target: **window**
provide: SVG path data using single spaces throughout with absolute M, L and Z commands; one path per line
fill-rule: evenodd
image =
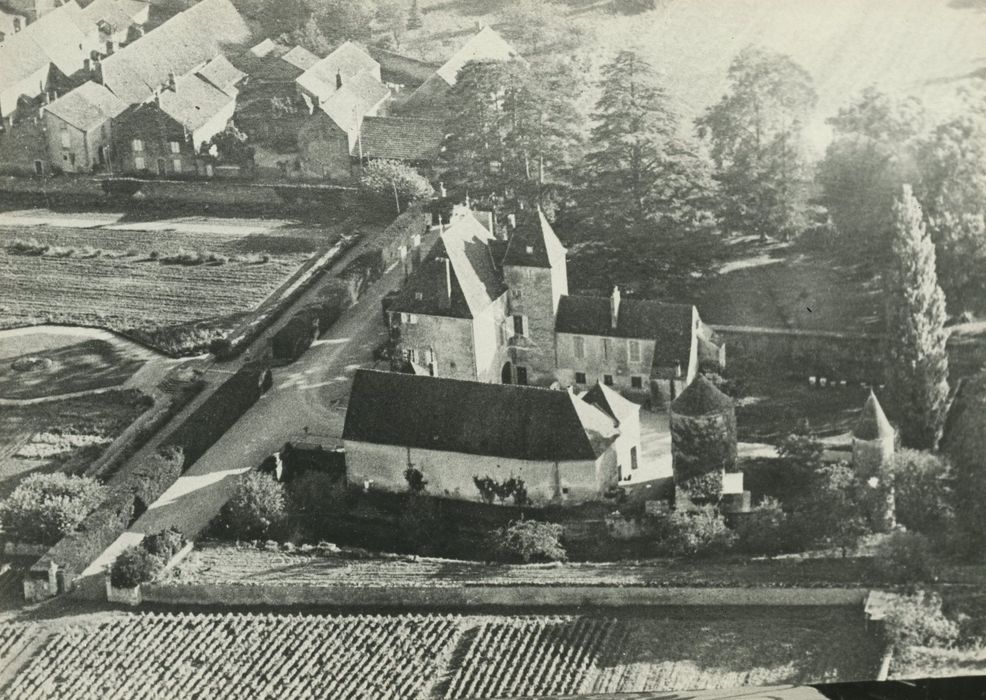
M 140 156 L 136 156 L 134 159 L 134 166 L 135 170 L 145 170 L 146 166 L 144 158 Z
M 178 173 L 182 172 L 182 162 L 180 158 L 176 158 L 172 161 L 174 172 Z
M 526 335 L 526 318 L 522 315 L 513 315 L 513 322 L 514 334 L 520 336 Z
M 415 314 L 409 314 L 408 317 L 408 323 L 414 325 L 418 323 L 418 316 Z
M 613 376 L 609 374 L 604 374 L 603 377 L 604 384 L 607 386 L 613 386 L 614 380 L 613 381 Z
M 518 366 L 516 369 L 517 385 L 528 385 L 528 377 L 527 368 Z
M 71 147 L 71 140 L 69 132 L 67 128 L 63 127 L 60 132 L 60 139 L 62 148 L 67 149 Z
M 629 357 L 631 362 L 639 362 L 641 358 L 640 357 L 640 345 L 639 341 L 635 340 L 628 340 L 629 352 Z
M 419 301 L 423 300 L 423 293 L 419 291 L 415 293 L 415 299 Z
M 169 144 L 170 152 L 173 154 L 180 154 L 180 143 L 177 141 L 170 141 Z
M 585 350 L 584 346 L 585 344 L 584 338 L 581 336 L 576 336 L 573 338 L 574 354 L 576 359 L 584 359 Z
M 583 372 L 575 372 L 575 383 L 580 385 L 584 385 L 587 383 L 586 378 L 586 374 Z
M 529 245 L 525 247 L 526 254 L 533 254 L 534 250 L 532 246 Z
M 631 376 L 631 387 L 635 389 L 641 389 L 643 385 L 641 376 Z
M 132 151 L 135 153 L 141 153 L 144 149 L 144 145 L 142 139 L 133 139 L 132 142 Z
M 603 338 L 603 355 L 605 360 L 609 360 L 611 356 L 611 340 L 608 338 Z
M 21 30 L 22 26 L 21 19 L 17 17 L 13 18 L 13 28 L 15 33 Z
M 506 330 L 504 323 L 497 323 L 497 340 L 498 346 L 502 346 L 506 344 L 507 340 L 506 335 L 507 335 Z
M 632 445 L 630 452 L 631 469 L 635 471 L 638 467 L 638 462 L 637 447 Z

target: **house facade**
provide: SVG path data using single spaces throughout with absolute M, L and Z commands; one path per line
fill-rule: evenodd
M 491 383 L 570 387 L 583 391 L 600 382 L 626 395 L 667 405 L 693 380 L 703 362 L 725 364 L 725 350 L 691 305 L 622 298 L 617 288 L 609 298 L 569 295 L 565 249 L 541 212 L 531 213 L 516 226 L 509 227 L 506 241 L 495 236 L 466 208 L 458 206 L 439 238 L 389 308 L 391 331 L 397 356 L 433 375 Z
M 354 380 L 343 433 L 349 482 L 370 489 L 400 492 L 408 490 L 406 470 L 414 468 L 425 477 L 427 493 L 465 500 L 481 500 L 482 495 L 474 480 L 487 478 L 502 482 L 511 478 L 523 480 L 529 502 L 570 504 L 601 499 L 619 485 L 622 469 L 630 469 L 630 454 L 639 448 L 639 428 L 634 435 L 632 422 L 622 425 L 603 409 L 570 391 L 491 384 L 360 369 Z
M 43 112 L 49 159 L 53 166 L 65 172 L 81 173 L 112 169 L 111 145 L 112 141 L 112 121 L 126 109 L 126 105 L 102 85 L 90 81 L 46 106 Z

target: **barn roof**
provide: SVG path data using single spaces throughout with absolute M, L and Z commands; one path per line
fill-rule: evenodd
M 617 392 L 600 381 L 580 397 L 586 402 L 598 408 L 621 424 L 626 420 L 635 416 L 639 416 L 640 406 L 622 396 Z
M 373 82 L 380 84 L 376 79 L 376 73 L 379 69 L 379 64 L 361 48 L 348 40 L 324 58 L 309 66 L 297 80 L 299 85 L 318 97 L 320 101 L 327 99 L 338 91 L 337 82 L 340 78 L 344 87 L 361 75 L 372 76 Z M 357 82 L 357 92 L 364 92 L 367 88 L 367 82 Z
M 296 46 L 280 56 L 280 59 L 304 71 L 306 71 L 311 68 L 321 60 L 317 55 L 300 46 Z
M 245 78 L 246 74 L 238 69 L 223 56 L 219 55 L 196 72 L 197 75 L 207 81 L 220 90 L 229 93 L 234 89 L 237 84 Z
M 163 89 L 160 94 L 160 104 L 161 110 L 186 127 L 190 132 L 204 125 L 230 103 L 234 96 L 223 91 L 194 74 L 181 77 L 176 80 L 175 89 Z
M 47 111 L 80 130 L 87 131 L 117 116 L 126 109 L 126 105 L 102 85 L 90 80 L 45 107 Z
M 365 114 L 388 97 L 391 90 L 367 73 L 359 73 L 345 78 L 342 86 L 326 97 L 320 99 L 319 107 L 342 129 L 347 132 L 355 132 Z
M 345 440 L 504 458 L 540 461 L 594 460 L 606 450 L 619 434 L 611 418 L 567 391 L 486 383 L 358 369 L 350 395 L 343 434 Z
M 444 125 L 441 121 L 406 117 L 387 117 L 371 116 L 364 119 L 361 129 L 361 143 L 355 144 L 352 155 L 359 157 L 361 149 L 363 157 L 407 161 L 432 161 L 438 158 L 444 138 Z

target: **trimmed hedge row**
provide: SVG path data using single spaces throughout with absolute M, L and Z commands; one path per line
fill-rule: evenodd
M 48 561 L 54 561 L 66 574 L 66 580 L 70 580 L 79 574 L 109 546 L 243 415 L 270 386 L 269 362 L 257 361 L 245 365 L 222 384 L 164 440 L 160 449 L 148 459 L 116 474 L 109 483 L 109 493 L 101 505 L 83 521 L 78 531 L 64 538 L 45 554 L 31 569 L 32 578 L 47 577 Z
M 310 347 L 312 343 L 319 335 L 321 326 L 318 314 L 307 309 L 303 309 L 290 319 L 271 339 L 271 346 L 274 362 L 286 364 L 295 361 Z

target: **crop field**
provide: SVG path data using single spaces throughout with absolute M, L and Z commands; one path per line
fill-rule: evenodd
M 53 323 L 97 326 L 144 335 L 167 350 L 180 353 L 206 345 L 211 338 L 225 333 L 283 284 L 314 252 L 331 246 L 339 237 L 338 229 L 301 228 L 286 222 L 225 221 L 210 219 L 109 223 L 82 229 L 78 220 L 55 219 L 54 225 L 40 224 L 36 218 L 6 215 L 0 219 L 0 328 Z
M 34 404 L 1 407 L 0 412 L 0 497 L 7 495 L 21 478 L 29 473 L 72 469 L 76 466 L 84 466 L 93 460 L 138 416 L 150 407 L 150 399 L 138 391 L 124 390 Z
M 480 698 L 598 692 L 665 691 L 728 687 L 743 683 L 776 684 L 872 677 L 878 645 L 863 632 L 859 610 L 806 608 L 787 610 L 702 608 L 690 610 L 665 608 L 615 615 L 331 615 L 246 613 L 138 613 L 121 615 L 93 623 L 57 627 L 28 660 L 15 669 L 0 694 L 13 700 L 65 697 L 137 698 L 202 697 L 256 698 L 267 697 Z

